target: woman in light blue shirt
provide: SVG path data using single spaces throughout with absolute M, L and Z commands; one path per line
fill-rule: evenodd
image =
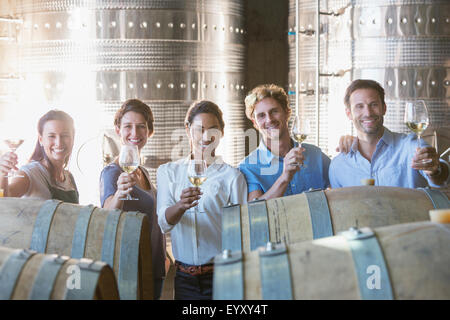
M 158 221 L 162 231 L 171 233 L 172 248 L 177 270 L 175 278 L 175 299 L 198 299 L 207 300 L 212 298 L 213 259 L 221 250 L 221 209 L 229 203 L 242 204 L 246 203 L 247 193 L 247 185 L 244 177 L 238 170 L 223 162 L 221 157 L 216 155 L 215 151 L 224 133 L 224 123 L 221 111 L 217 105 L 209 101 L 200 101 L 192 105 L 188 110 L 185 121 L 186 132 L 190 143 L 190 155 L 186 158 L 161 165 L 157 172 L 158 193 L 157 198 L 157 207 Z M 187 173 L 188 164 L 190 159 L 205 159 L 207 164 L 206 181 L 201 185 L 201 189 L 190 184 Z M 193 209 L 198 204 L 198 213 Z

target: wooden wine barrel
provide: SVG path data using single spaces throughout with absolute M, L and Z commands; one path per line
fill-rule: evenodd
M 113 270 L 106 263 L 83 258 L 79 259 L 72 259 L 68 257 L 54 254 L 43 254 L 25 249 L 13 249 L 0 247 L 0 300 L 119 300 L 119 294 Z
M 213 299 L 249 299 L 253 300 L 268 299 L 391 299 L 450 299 L 450 224 L 441 224 L 429 222 L 417 222 L 376 228 L 371 235 L 369 228 L 349 231 L 341 235 L 287 245 L 283 244 L 273 245 L 271 250 L 262 249 L 245 253 L 237 252 L 220 255 L 215 258 L 213 289 Z
M 115 210 L 108 210 L 91 206 L 83 206 L 61 202 L 56 200 L 46 200 L 7 198 L 0 198 L 0 244 L 10 248 L 27 248 L 42 253 L 49 253 L 67 256 L 74 258 L 86 258 L 106 262 L 113 268 L 117 281 L 121 299 L 153 299 L 153 283 L 149 223 L 145 214 Z
M 450 203 L 445 193 L 434 189 L 411 189 L 392 187 L 368 186 L 353 187 L 313 191 L 300 194 L 267 200 L 251 202 L 246 205 L 233 205 L 223 208 L 222 219 L 222 249 L 247 252 L 255 249 L 269 241 L 274 242 L 283 242 L 288 244 L 331 236 L 350 227 L 377 227 L 416 221 L 430 221 L 428 211 L 435 208 L 450 208 Z

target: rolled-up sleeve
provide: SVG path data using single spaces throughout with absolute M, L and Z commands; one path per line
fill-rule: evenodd
M 167 209 L 175 204 L 176 202 L 173 197 L 172 190 L 170 190 L 170 184 L 166 165 L 163 165 L 158 168 L 157 173 L 157 207 L 158 223 L 163 233 L 168 233 L 173 229 L 174 225 L 168 224 L 165 213 Z
M 246 188 L 248 192 L 249 193 L 254 191 L 259 190 L 264 192 L 260 182 L 257 175 L 251 170 L 250 166 L 244 163 L 239 164 L 239 169 L 243 176 L 246 181 Z
M 420 172 L 422 176 L 426 179 L 430 187 L 440 188 L 444 188 L 449 186 L 450 182 L 450 165 L 445 160 L 441 159 L 439 159 L 440 163 L 447 167 L 447 169 L 449 173 L 447 177 L 447 180 L 445 181 L 440 185 L 434 184 L 431 179 L 425 172 L 421 170 Z

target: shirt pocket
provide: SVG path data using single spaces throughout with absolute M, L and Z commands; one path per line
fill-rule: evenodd
M 402 180 L 401 168 L 397 167 L 388 167 L 382 169 L 377 172 L 377 176 L 375 177 L 376 181 L 375 180 L 375 185 L 382 186 L 391 186 L 395 187 L 398 186 L 402 186 L 402 183 L 401 178 Z
M 299 184 L 296 189 L 297 192 L 293 193 L 297 193 L 309 190 L 310 188 L 317 189 L 322 189 L 326 188 L 325 184 L 326 184 L 319 170 L 313 170 L 315 171 L 310 171 L 304 172 L 300 176 L 300 180 Z
M 226 186 L 218 182 L 214 181 L 214 182 L 210 184 L 206 190 L 203 190 L 203 194 L 201 199 L 201 203 L 200 210 L 205 211 L 212 212 L 217 210 L 217 208 L 221 208 L 226 205 L 229 197 Z

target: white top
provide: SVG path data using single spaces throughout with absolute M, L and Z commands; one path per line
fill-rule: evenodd
M 50 175 L 46 168 L 38 161 L 33 161 L 19 168 L 21 172 L 22 170 L 28 177 L 30 182 L 28 189 L 22 198 L 32 198 L 51 199 L 52 197 L 51 193 L 49 189 L 49 185 L 51 181 Z M 63 182 L 56 181 L 56 185 L 52 183 L 51 186 L 65 191 L 76 190 L 76 186 L 73 185 L 70 176 L 70 172 L 64 169 L 64 176 L 65 178 Z
M 203 193 L 199 202 L 197 215 L 193 208 L 187 210 L 175 226 L 168 223 L 165 214 L 166 209 L 179 201 L 182 190 L 192 186 L 188 179 L 187 170 L 189 158 L 179 160 L 161 165 L 157 171 L 157 184 L 158 188 L 157 199 L 157 207 L 158 223 L 164 233 L 171 232 L 172 249 L 175 259 L 184 263 L 194 265 L 199 265 L 212 262 L 215 256 L 221 252 L 221 216 L 222 208 L 230 203 L 235 204 L 245 204 L 247 200 L 247 185 L 243 174 L 237 169 L 223 162 L 222 157 L 216 157 L 215 162 L 208 167 L 206 172 L 207 180 L 200 186 Z

